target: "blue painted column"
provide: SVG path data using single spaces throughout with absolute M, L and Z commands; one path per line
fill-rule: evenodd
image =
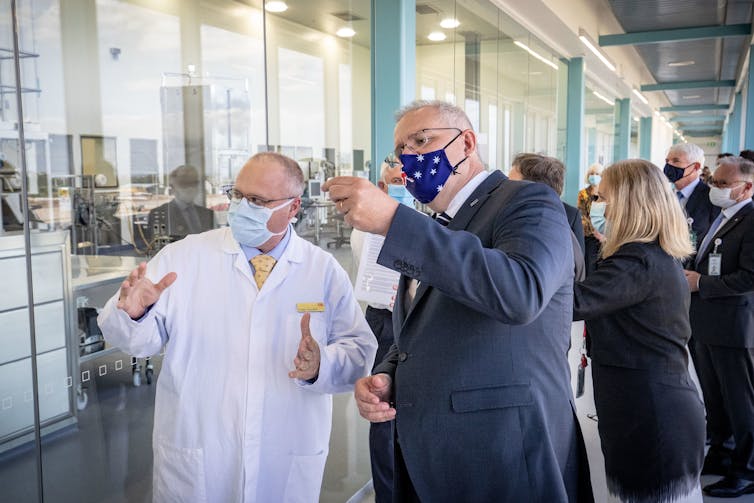
M 750 51 L 749 66 L 747 74 L 747 78 L 748 86 L 747 85 L 745 124 L 743 136 L 743 145 L 740 150 L 749 149 L 754 148 L 754 68 L 751 67 L 754 63 L 754 47 L 750 47 Z
M 584 123 L 584 92 L 585 86 L 583 57 L 574 57 L 568 63 L 567 108 L 566 153 L 565 159 L 566 171 L 564 191 L 562 196 L 563 200 L 571 204 L 576 204 L 580 183 L 583 166 L 583 151 L 582 138 Z
M 742 96 L 740 92 L 735 94 L 733 110 L 729 119 L 728 128 L 729 151 L 735 155 L 736 155 L 742 150 L 741 145 L 741 136 L 740 132 L 741 128 L 742 102 Z
M 375 183 L 379 175 L 379 169 L 383 159 L 394 148 L 393 133 L 395 123 L 394 114 L 400 107 L 413 101 L 415 94 L 416 54 L 416 0 L 371 0 L 371 144 L 372 148 L 370 177 Z
M 646 160 L 651 160 L 652 127 L 652 116 L 648 117 L 641 117 L 639 127 L 639 157 Z
M 613 162 L 627 159 L 629 154 L 631 131 L 630 102 L 629 98 L 615 100 L 615 119 L 614 142 L 614 149 Z

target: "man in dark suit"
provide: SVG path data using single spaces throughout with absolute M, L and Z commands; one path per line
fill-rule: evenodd
M 199 233 L 214 228 L 214 214 L 212 210 L 199 205 L 195 202 L 200 192 L 201 182 L 198 171 L 194 166 L 182 165 L 173 170 L 169 176 L 169 186 L 175 199 L 151 210 L 148 215 L 147 234 L 153 239 L 158 236 L 168 238 L 172 241 L 180 239 L 189 234 Z
M 754 164 L 739 157 L 727 157 L 721 160 L 710 183 L 710 200 L 723 209 L 710 228 L 709 235 L 700 245 L 696 256 L 686 274 L 691 292 L 690 318 L 695 349 L 697 369 L 704 397 L 711 443 L 702 473 L 724 475 L 724 479 L 703 488 L 708 495 L 719 497 L 732 497 L 754 492 L 754 375 L 754 207 L 751 198 L 754 193 Z M 735 441 L 735 450 L 725 449 L 724 444 L 732 434 Z
M 365 180 L 348 177 L 331 179 L 324 186 L 348 222 L 356 228 L 387 236 L 377 262 L 402 273 L 393 314 L 396 343 L 373 375 L 356 382 L 355 397 L 362 416 L 374 423 L 395 419 L 395 501 L 590 501 L 591 491 L 581 435 L 575 416 L 566 355 L 570 339 L 573 276 L 571 235 L 557 194 L 541 184 L 511 181 L 501 171 L 486 172 L 477 151 L 477 137 L 465 113 L 453 105 L 436 101 L 418 101 L 401 110 L 395 132 L 395 143 L 412 195 L 438 213 L 435 221 L 392 200 Z
M 558 159 L 538 154 L 522 153 L 514 158 L 509 174 L 510 180 L 524 180 L 541 183 L 549 186 L 560 196 L 564 188 L 565 166 Z M 572 235 L 572 239 L 574 246 L 574 259 L 575 281 L 582 281 L 585 277 L 585 269 L 584 254 L 585 250 L 584 233 L 580 210 L 575 207 L 563 202 L 563 206 Z
M 710 226 L 720 212 L 720 208 L 712 205 L 709 199 L 709 187 L 700 178 L 705 160 L 703 151 L 699 146 L 689 143 L 679 143 L 670 147 L 666 157 L 665 174 L 675 187 L 677 196 L 681 205 L 691 222 L 692 242 L 697 248 L 704 238 Z

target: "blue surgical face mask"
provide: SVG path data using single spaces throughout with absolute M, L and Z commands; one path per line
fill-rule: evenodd
M 679 168 L 672 165 L 668 163 L 666 163 L 663 169 L 665 175 L 672 184 L 683 178 L 685 171 L 690 165 L 683 168 Z
M 588 183 L 593 186 L 598 186 L 601 181 L 601 176 L 596 174 L 593 174 L 588 176 Z
M 454 165 L 451 165 L 445 153 L 445 149 L 463 133 L 459 132 L 456 136 L 441 149 L 421 154 L 401 154 L 402 170 L 406 175 L 406 188 L 415 198 L 424 204 L 431 202 L 443 188 L 450 175 L 455 173 L 458 166 L 468 158 L 468 155 Z
M 414 199 L 407 189 L 404 185 L 388 184 L 388 195 L 392 198 L 400 203 L 410 207 L 414 209 Z
M 592 202 L 590 208 L 590 219 L 594 228 L 600 233 L 605 234 L 606 221 L 605 214 L 606 202 Z
M 291 204 L 296 199 L 293 198 L 273 208 L 269 208 L 252 204 L 248 200 L 244 199 L 240 201 L 231 201 L 228 212 L 228 222 L 234 237 L 241 244 L 252 247 L 257 247 L 262 245 L 274 236 L 281 235 L 286 232 L 287 227 L 278 233 L 274 233 L 268 229 L 267 224 L 272 215 L 275 211 Z

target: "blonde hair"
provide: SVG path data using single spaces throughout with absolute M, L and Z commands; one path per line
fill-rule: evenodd
M 601 174 L 603 170 L 603 166 L 599 163 L 594 163 L 586 171 L 584 180 L 587 185 L 590 185 L 589 178 L 590 175 L 595 174 Z
M 677 259 L 683 259 L 692 254 L 693 250 L 690 240 L 687 221 L 675 194 L 659 168 L 650 162 L 640 159 L 631 159 L 614 163 L 603 171 L 600 192 L 608 202 L 606 216 L 610 230 L 602 247 L 600 255 L 604 258 L 609 257 L 625 244 L 634 242 L 649 243 L 657 240 L 661 248 L 668 254 Z

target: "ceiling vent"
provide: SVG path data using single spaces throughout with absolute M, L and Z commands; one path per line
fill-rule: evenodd
M 439 14 L 439 11 L 438 11 L 434 8 L 428 4 L 420 4 L 422 5 L 417 4 L 416 7 L 416 11 L 417 13 L 422 15 L 431 14 Z
M 331 15 L 342 20 L 342 21 L 347 22 L 360 21 L 364 19 L 364 18 L 347 11 L 343 12 L 330 13 Z

